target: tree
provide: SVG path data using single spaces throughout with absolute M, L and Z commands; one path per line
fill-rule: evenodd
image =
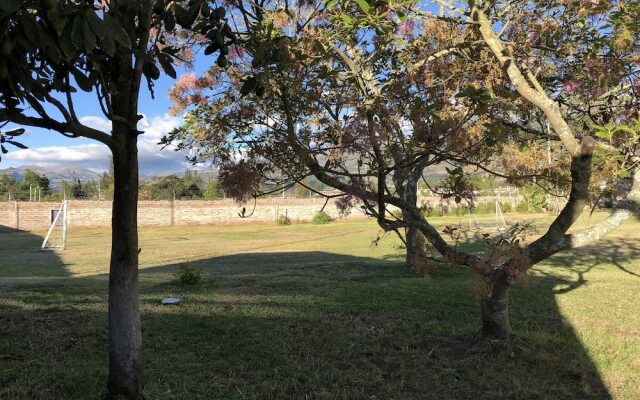
M 67 199 L 72 197 L 72 190 L 67 181 L 62 179 L 61 183 L 60 194 L 62 199 Z
M 224 8 L 212 10 L 209 3 L 203 0 L 188 1 L 116 0 L 95 1 L 9 0 L 0 2 L 0 24 L 3 28 L 0 68 L 0 121 L 52 130 L 69 137 L 84 137 L 104 143 L 112 152 L 114 186 L 112 224 L 112 244 L 109 283 L 109 373 L 107 387 L 111 395 L 135 399 L 143 398 L 140 314 L 138 295 L 138 253 L 137 215 L 138 177 L 137 137 L 144 132 L 138 131 L 138 101 L 143 81 L 152 92 L 154 82 L 161 74 L 160 67 L 169 76 L 175 77 L 174 63 L 178 60 L 189 60 L 193 43 L 185 43 L 181 36 L 175 35 L 176 23 L 188 31 L 198 19 L 198 31 L 220 38 L 217 48 L 208 50 L 226 52 L 233 35 L 224 21 Z M 77 89 L 94 94 L 102 112 L 111 122 L 111 134 L 104 133 L 82 123 L 75 111 Z M 2 134 L 2 142 L 11 137 Z
M 203 187 L 203 182 L 202 178 L 198 175 L 197 171 L 193 171 L 187 170 L 182 180 L 183 182 L 182 197 L 193 199 L 198 199 L 203 197 L 203 195 L 201 187 Z
M 481 301 L 482 332 L 489 336 L 506 337 L 510 332 L 508 297 L 510 285 L 523 278 L 530 267 L 559 251 L 586 244 L 602 236 L 629 217 L 640 192 L 636 130 L 621 139 L 617 147 L 608 143 L 601 128 L 594 133 L 589 121 L 630 125 L 637 116 L 637 45 L 618 44 L 617 30 L 592 25 L 616 13 L 620 5 L 603 3 L 597 17 L 592 11 L 550 3 L 542 7 L 526 1 L 481 5 L 473 1 L 464 11 L 452 3 L 442 2 L 444 14 L 436 15 L 428 5 L 345 1 L 324 6 L 320 3 L 284 13 L 276 6 L 262 8 L 264 17 L 249 24 L 252 38 L 227 71 L 210 70 L 205 81 L 187 87 L 178 85 L 172 93 L 178 110 L 195 103 L 195 107 L 185 115 L 185 125 L 169 138 L 220 164 L 225 190 L 238 199 L 260 194 L 260 181 L 281 188 L 284 182 L 298 182 L 311 175 L 324 184 L 344 192 L 338 204 L 345 210 L 356 202 L 387 231 L 418 230 L 446 262 L 467 266 L 487 283 Z M 530 183 L 567 192 L 569 202 L 541 237 L 525 244 L 525 226 L 513 226 L 508 237 L 485 240 L 494 249 L 484 255 L 468 254 L 445 240 L 446 235 L 457 241 L 459 227 L 447 227 L 441 233 L 431 225 L 414 199 L 415 184 L 426 166 L 447 163 L 447 174 L 434 191 L 444 198 L 472 202 L 474 189 L 467 172 L 476 169 L 515 182 Z M 634 187 L 625 202 L 606 221 L 583 233 L 566 234 L 583 210 L 593 190 L 592 165 L 595 152 L 607 152 L 596 165 L 621 177 L 635 172 Z M 590 97 L 549 97 L 566 87 L 576 88 L 568 77 L 588 65 L 596 65 L 611 75 L 583 74 L 587 94 L 598 93 L 597 110 L 589 109 Z M 561 152 L 549 166 L 546 157 L 536 156 L 541 139 L 552 142 Z M 552 30 L 542 27 L 534 31 L 546 45 L 532 45 L 531 29 L 544 21 L 560 21 Z M 196 102 L 208 88 L 225 96 L 209 96 L 209 103 Z M 533 73 L 525 61 L 534 53 L 539 64 Z M 547 131 L 536 130 L 539 120 L 550 123 Z M 584 131 L 577 135 L 574 128 L 585 125 Z M 580 119 L 592 112 L 592 120 Z M 399 219 L 393 208 L 403 211 Z M 637 44 L 637 33 L 630 41 Z M 496 33 L 495 26 L 506 28 Z
M 160 178 L 156 181 L 148 185 L 148 189 L 151 194 L 151 197 L 155 200 L 166 200 L 181 199 L 184 191 L 184 183 L 182 179 L 175 175 L 170 175 Z
M 216 200 L 220 199 L 224 197 L 224 192 L 222 187 L 217 179 L 211 179 L 208 184 L 206 189 L 203 195 L 204 198 L 208 200 Z
M 10 194 L 14 194 L 13 195 L 15 199 L 15 194 L 18 187 L 18 181 L 9 174 L 3 173 L 0 177 L 0 197 L 4 200 L 8 200 Z
M 307 198 L 311 197 L 311 185 L 309 179 L 305 178 L 299 184 L 295 185 L 295 197 L 298 198 Z
M 74 199 L 85 199 L 88 197 L 86 192 L 79 178 L 76 178 L 71 187 L 71 193 Z
M 49 180 L 45 175 L 40 174 L 28 168 L 25 172 L 23 179 L 18 186 L 18 192 L 16 198 L 20 200 L 34 200 L 43 195 L 49 195 L 51 192 Z

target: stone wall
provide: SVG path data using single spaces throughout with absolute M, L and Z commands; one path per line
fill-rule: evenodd
M 140 226 L 155 226 L 221 224 L 259 223 L 273 223 L 279 215 L 286 215 L 293 221 L 309 221 L 322 207 L 325 200 L 316 198 L 306 199 L 267 198 L 258 200 L 252 214 L 253 202 L 241 206 L 231 200 L 207 201 L 139 201 L 138 222 Z M 32 231 L 49 229 L 53 212 L 58 210 L 61 204 L 57 202 L 0 202 L 0 231 L 17 230 Z M 71 229 L 89 227 L 108 227 L 111 223 L 111 201 L 68 201 L 68 225 Z M 324 208 L 326 212 L 334 218 L 339 218 L 339 213 L 333 201 Z M 355 208 L 347 218 L 362 218 L 365 216 Z M 438 198 L 421 198 L 420 202 L 438 203 Z M 247 218 L 242 218 L 238 215 L 245 206 Z M 505 197 L 500 201 L 511 201 Z M 484 201 L 494 201 L 488 198 Z
M 142 201 L 138 202 L 138 226 L 159 226 L 182 225 L 260 223 L 274 222 L 279 215 L 287 215 L 292 221 L 301 220 L 310 220 L 316 212 L 322 208 L 324 201 L 320 199 L 258 199 L 255 210 L 250 216 L 240 219 L 239 214 L 244 206 L 248 216 L 253 208 L 253 202 L 241 206 L 230 200 L 210 201 Z M 6 202 L 0 204 L 0 231 L 20 230 L 31 231 L 48 229 L 52 221 L 52 214 L 60 208 L 61 202 Z M 111 201 L 67 201 L 68 228 L 107 227 L 111 225 Z M 333 217 L 338 218 L 339 214 L 334 202 L 325 206 L 325 211 Z M 358 210 L 354 210 L 348 218 L 364 217 Z

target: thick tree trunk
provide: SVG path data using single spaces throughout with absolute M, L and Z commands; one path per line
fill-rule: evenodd
M 509 284 L 504 273 L 498 273 L 489 279 L 489 291 L 481 300 L 482 335 L 492 337 L 503 339 L 510 335 L 511 331 L 508 312 Z
M 138 249 L 137 216 L 138 180 L 137 135 L 126 127 L 121 127 L 119 132 L 114 122 L 113 142 L 112 147 L 115 185 L 112 220 L 112 246 L 109 281 L 109 373 L 107 386 L 110 395 L 116 398 L 143 399 L 141 320 L 138 295 Z

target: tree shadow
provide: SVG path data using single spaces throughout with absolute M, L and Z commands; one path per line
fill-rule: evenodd
M 33 278 L 35 281 L 41 278 L 64 277 L 70 276 L 69 272 L 60 258 L 54 251 L 40 251 L 44 237 L 32 233 L 0 225 L 0 280 L 5 280 L 13 278 Z
M 473 293 L 474 279 L 466 270 L 453 267 L 439 271 L 430 278 L 419 278 L 399 262 L 321 252 L 285 252 L 230 255 L 185 263 L 203 272 L 203 281 L 193 286 L 180 286 L 173 275 L 185 262 L 140 270 L 146 386 L 149 399 L 209 399 L 213 398 L 282 399 L 393 399 L 607 399 L 611 397 L 586 349 L 560 312 L 555 297 L 559 286 L 580 288 L 590 270 L 583 271 L 577 282 L 552 273 L 543 274 L 531 288 L 514 290 L 512 312 L 515 337 L 505 342 L 480 339 L 477 299 Z M 100 399 L 106 377 L 106 281 L 102 275 L 48 281 L 45 286 L 32 287 L 25 283 L 0 291 L 0 391 L 0 398 L 31 399 Z M 27 273 L 6 265 L 12 251 L 23 251 L 38 243 L 40 237 L 18 232 L 16 237 L 0 236 L 0 289 L 6 279 L 42 274 L 53 277 L 65 277 L 64 264 L 54 253 L 28 254 L 36 265 Z M 182 300 L 178 306 L 161 306 L 160 299 L 174 295 Z M 61 270 L 58 275 L 50 273 L 47 263 Z

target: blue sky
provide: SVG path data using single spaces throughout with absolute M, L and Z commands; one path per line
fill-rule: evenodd
M 10 146 L 10 153 L 3 156 L 0 165 L 0 169 L 30 165 L 53 168 L 66 167 L 95 170 L 99 172 L 107 169 L 109 164 L 109 150 L 103 144 L 84 138 L 70 139 L 56 132 L 37 128 L 25 127 L 27 131 L 19 140 L 30 148 L 24 151 Z M 140 172 L 144 175 L 151 175 L 183 171 L 191 166 L 185 162 L 185 153 L 178 153 L 168 148 L 163 150 L 157 144 L 159 138 L 181 124 L 181 118 L 168 115 L 171 104 L 167 93 L 175 81 L 163 74 L 155 84 L 155 99 L 152 99 L 144 80 L 139 103 L 139 112 L 145 116 L 138 127 L 146 133 L 140 136 L 139 145 Z M 109 132 L 111 123 L 104 118 L 94 94 L 79 92 L 74 95 L 74 105 L 78 116 L 84 124 Z M 210 64 L 216 59 L 208 57 L 195 65 L 195 72 L 199 73 L 207 69 Z M 178 75 L 187 71 L 183 68 L 179 68 Z

